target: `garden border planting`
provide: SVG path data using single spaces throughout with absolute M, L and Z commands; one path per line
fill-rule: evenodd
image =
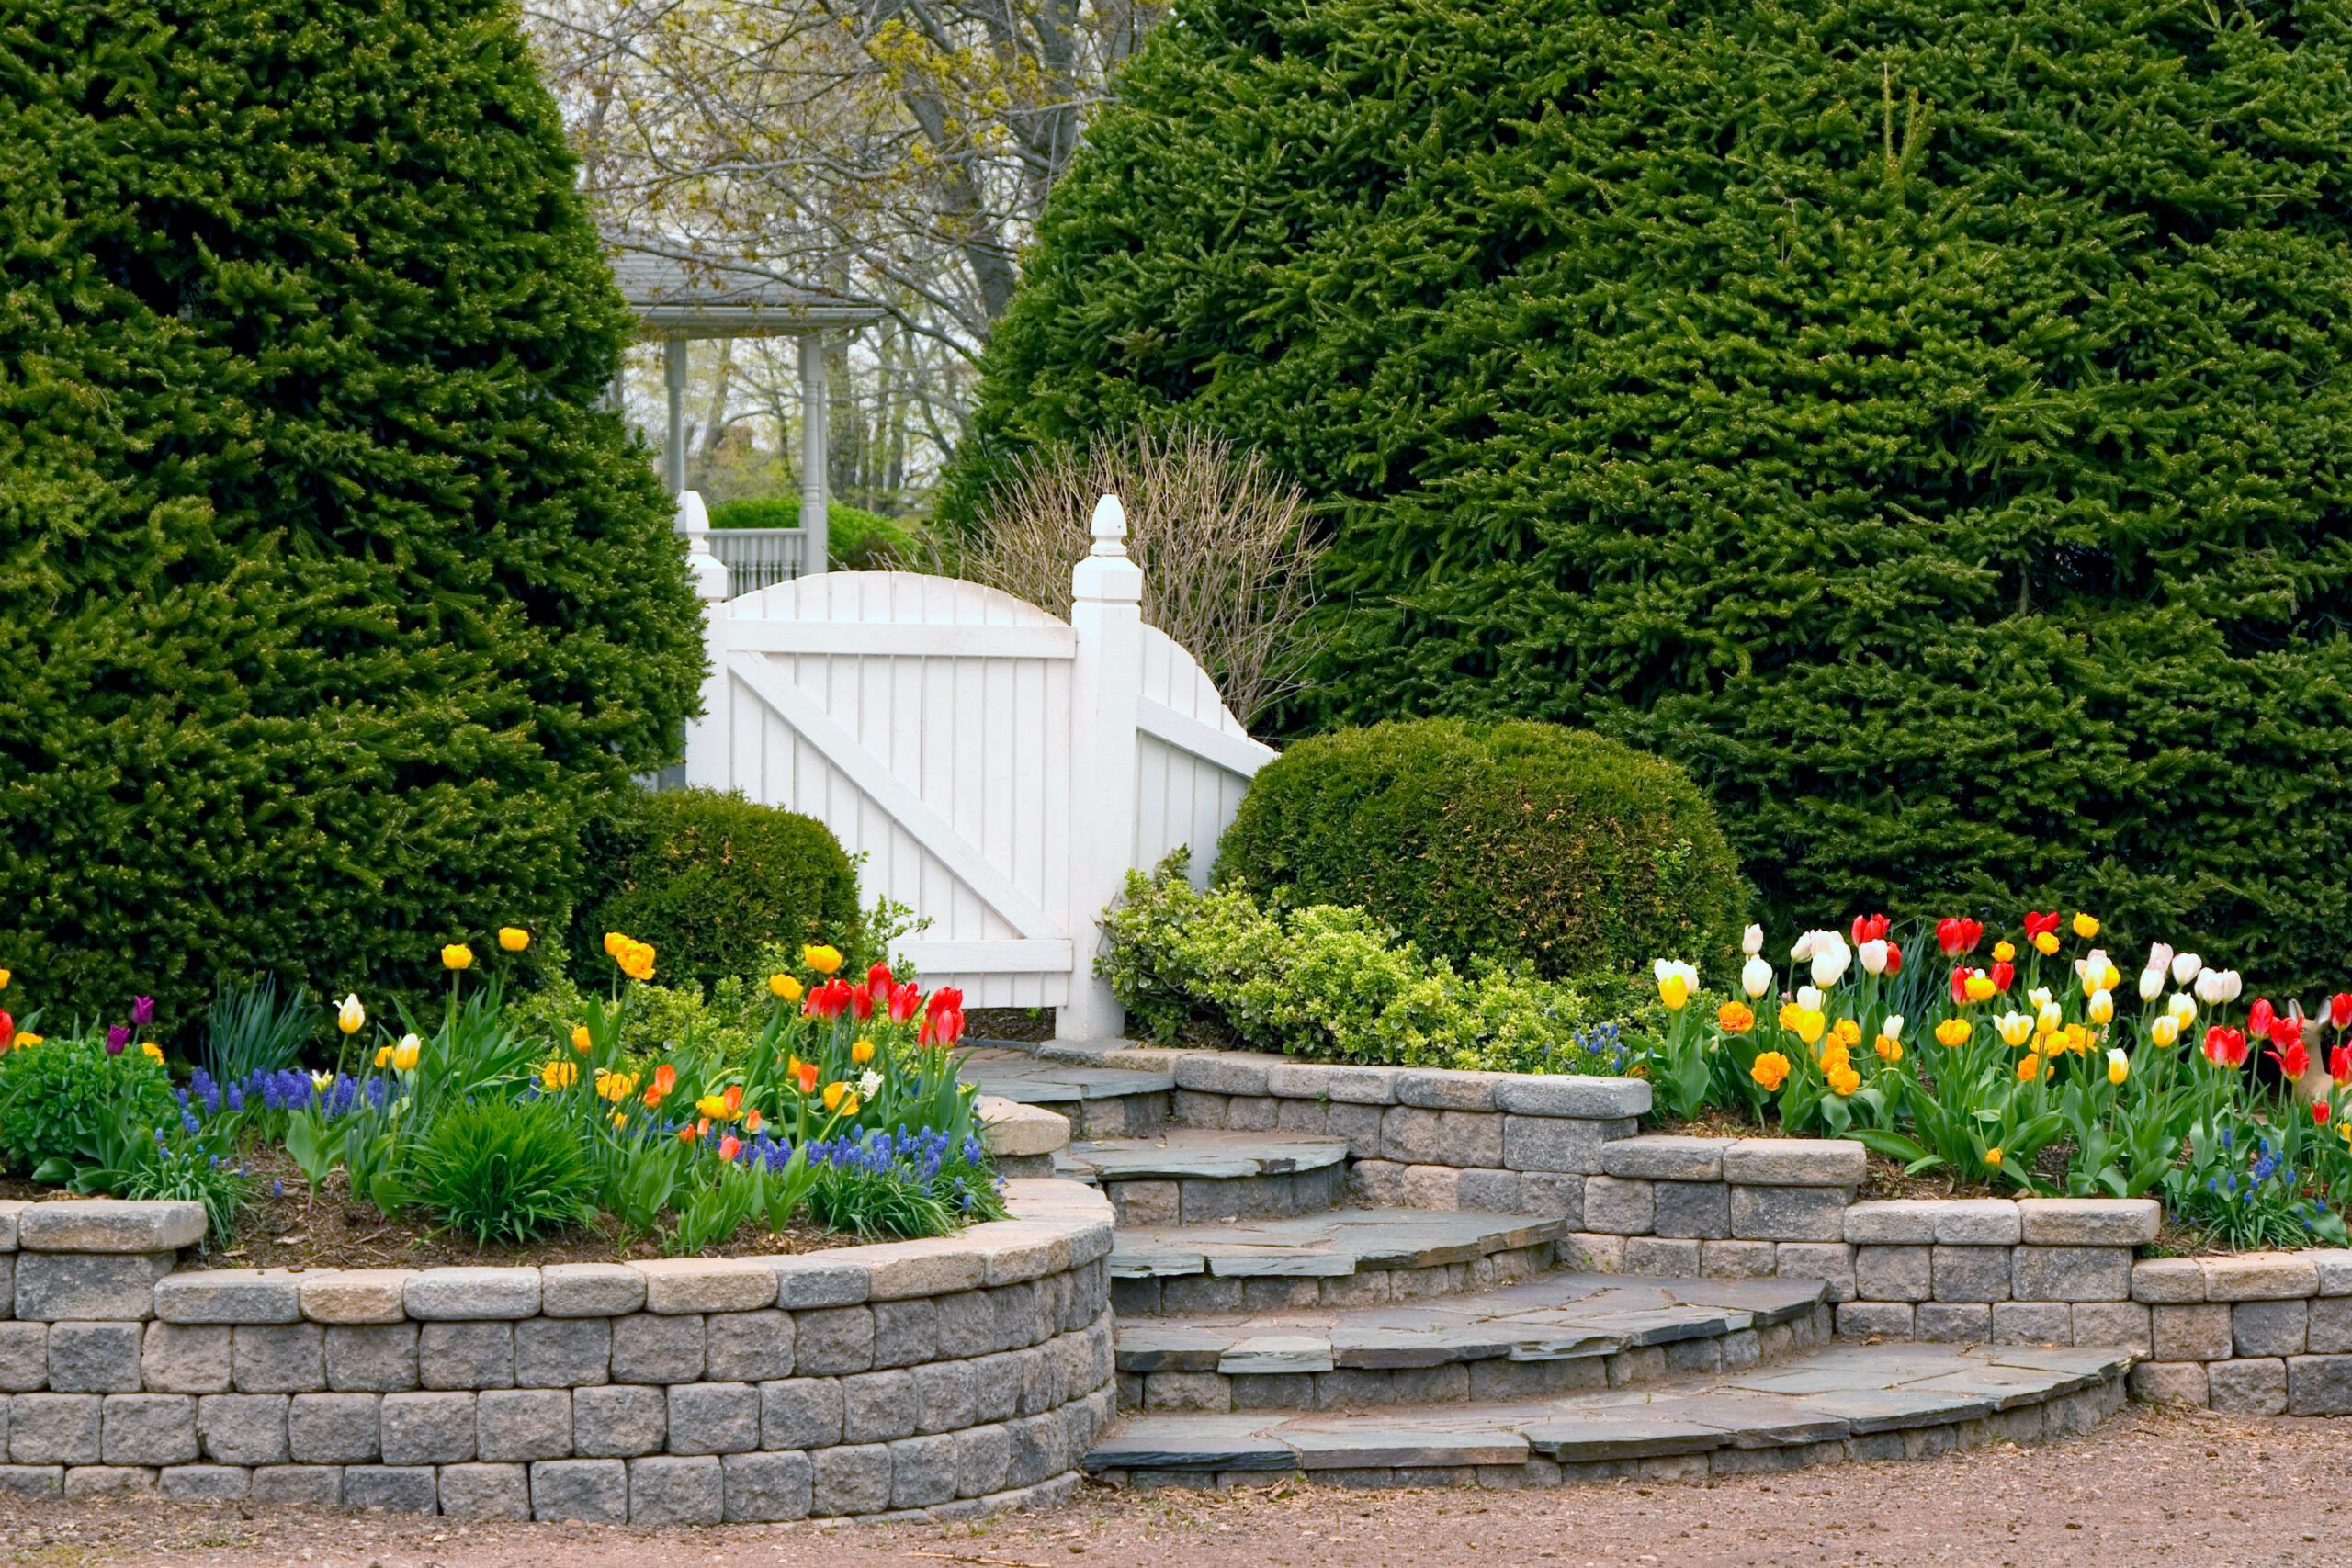
M 1113 1228 L 1108 1203 L 1075 1182 L 1013 1180 L 1006 1191 L 1012 1216 L 944 1237 L 780 1256 L 423 1269 L 216 1270 L 175 1266 L 205 1228 L 200 1204 L 99 1200 L 0 1203 L 0 1491 L 73 1497 L 109 1493 L 387 1509 L 480 1518 L 571 1519 L 654 1525 L 852 1517 L 955 1518 L 1059 1500 L 1077 1487 L 1079 1461 L 1114 1416 L 1113 1347 L 1105 1269 Z

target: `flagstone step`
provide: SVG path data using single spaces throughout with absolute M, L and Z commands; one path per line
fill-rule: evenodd
M 1070 1121 L 1073 1138 L 1109 1138 L 1148 1134 L 1170 1119 L 1174 1081 L 1170 1071 L 1107 1067 L 1045 1060 L 1017 1046 L 976 1041 L 959 1054 L 962 1078 L 978 1086 L 981 1093 L 1057 1111 Z
M 1132 1486 L 1254 1484 L 1291 1472 L 1329 1483 L 1366 1486 L 1471 1484 L 1509 1487 L 1630 1476 L 1650 1481 L 1695 1480 L 1724 1473 L 1801 1469 L 1816 1463 L 1923 1457 L 2001 1441 L 2029 1442 L 2078 1435 L 2122 1405 L 2130 1349 L 1905 1345 L 1826 1346 L 1778 1365 L 1563 1398 L 1358 1413 L 1152 1414 L 1127 1417 L 1086 1455 L 1085 1469 L 1102 1479 Z
M 1469 1210 L 1438 1211 L 1400 1208 L 1347 1208 L 1303 1215 L 1188 1225 L 1121 1227 L 1108 1260 L 1114 1308 L 1123 1316 L 1277 1311 L 1298 1307 L 1357 1305 L 1407 1302 L 1515 1283 L 1549 1269 L 1566 1225 L 1556 1218 Z
M 1131 1409 L 1216 1412 L 1290 1407 L 1321 1410 L 1588 1392 L 1652 1381 L 1672 1374 L 1736 1371 L 1828 1341 L 1831 1326 L 1825 1283 L 1805 1280 L 1664 1279 L 1552 1272 L 1498 1289 L 1397 1305 L 1377 1305 L 1170 1318 L 1120 1318 L 1114 1343 L 1122 1406 Z
M 1169 1126 L 1145 1135 L 1074 1143 L 1057 1158 L 1056 1174 L 1097 1185 L 1110 1201 L 1122 1227 L 1193 1224 L 1293 1215 L 1330 1209 L 1343 1198 L 1347 1188 L 1348 1139 L 1324 1135 Z

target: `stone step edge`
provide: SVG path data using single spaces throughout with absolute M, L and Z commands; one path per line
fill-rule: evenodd
M 1331 1251 L 1301 1251 L 1294 1255 L 1255 1253 L 1226 1257 L 1197 1257 L 1193 1267 L 1159 1267 L 1137 1260 L 1155 1251 L 1173 1256 L 1182 1249 L 1123 1247 L 1114 1234 L 1107 1267 L 1112 1279 L 1136 1280 L 1199 1277 L 1246 1279 L 1287 1278 L 1343 1278 L 1355 1273 L 1386 1270 L 1418 1270 L 1474 1262 L 1482 1257 L 1549 1246 L 1566 1237 L 1566 1222 L 1534 1215 L 1490 1215 L 1517 1223 L 1488 1230 L 1472 1241 L 1443 1243 L 1414 1250 L 1408 1258 L 1400 1252 L 1351 1254 Z M 1479 1211 L 1402 1211 L 1398 1213 L 1462 1214 Z M 1296 1268 L 1277 1267 L 1295 1262 Z
M 1350 1140 L 1327 1134 L 1266 1133 L 1261 1135 L 1267 1147 L 1310 1151 L 1305 1159 L 1277 1154 L 1271 1164 L 1266 1157 L 1250 1156 L 1245 1144 L 1237 1144 L 1232 1153 L 1191 1155 L 1195 1168 L 1177 1168 L 1179 1159 L 1184 1156 L 1183 1134 L 1204 1130 L 1172 1126 L 1167 1129 L 1170 1159 L 1159 1167 L 1150 1164 L 1107 1171 L 1095 1167 L 1090 1151 L 1105 1143 L 1150 1143 L 1162 1134 L 1142 1134 L 1117 1138 L 1073 1140 L 1057 1161 L 1057 1171 L 1092 1185 L 1174 1180 L 1248 1180 L 1319 1171 L 1345 1163 L 1350 1157 Z

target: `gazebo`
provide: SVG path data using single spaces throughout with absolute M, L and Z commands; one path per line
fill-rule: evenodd
M 640 322 L 642 337 L 663 344 L 666 400 L 663 476 L 673 496 L 684 490 L 684 403 L 691 341 L 784 336 L 797 339 L 802 412 L 801 525 L 807 561 L 821 571 L 827 545 L 827 396 L 824 334 L 870 322 L 882 315 L 880 309 L 826 294 L 788 288 L 760 272 L 728 262 L 696 256 L 684 243 L 622 232 L 608 236 L 615 278 Z

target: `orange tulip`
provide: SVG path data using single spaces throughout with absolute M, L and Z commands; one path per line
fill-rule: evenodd
M 815 1092 L 820 1075 L 816 1064 L 801 1063 L 797 1068 L 796 1076 L 801 1093 L 806 1096 Z
M 721 1138 L 718 1147 L 718 1155 L 722 1161 L 732 1161 L 740 1151 L 741 1145 L 740 1140 L 731 1134 Z
M 743 1098 L 743 1089 L 740 1084 L 728 1086 L 721 1097 L 728 1118 L 731 1119 L 740 1112 Z

